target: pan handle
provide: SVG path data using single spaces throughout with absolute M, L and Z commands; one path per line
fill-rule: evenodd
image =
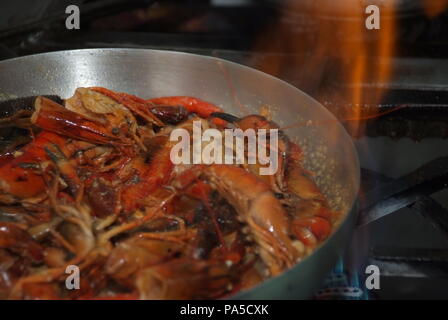
M 362 195 L 360 201 L 361 205 L 358 226 L 363 226 L 405 207 L 410 206 L 414 210 L 423 206 L 429 210 L 425 210 L 428 218 L 439 228 L 448 231 L 448 211 L 430 197 L 430 195 L 444 188 L 448 185 L 448 156 L 435 159 L 420 167 L 414 171 L 398 179 L 394 179 L 383 177 L 383 181 L 373 189 Z

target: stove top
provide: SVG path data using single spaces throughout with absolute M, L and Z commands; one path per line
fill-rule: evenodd
M 316 98 L 339 118 L 352 135 L 359 153 L 362 170 L 362 181 L 360 223 L 353 238 L 352 244 L 316 295 L 320 299 L 385 299 L 448 298 L 448 216 L 448 90 L 448 12 L 441 10 L 435 15 L 427 15 L 421 7 L 409 5 L 412 1 L 402 1 L 402 10 L 397 19 L 398 30 L 390 41 L 396 42 L 397 49 L 389 61 L 392 67 L 392 76 L 382 81 L 365 77 L 362 82 L 344 79 L 340 70 L 341 65 L 353 66 L 337 54 L 322 58 L 318 64 L 307 65 L 312 53 L 292 46 L 259 46 L 260 37 L 265 44 L 283 37 L 274 31 L 279 19 L 286 24 L 290 39 L 313 39 L 316 33 L 316 21 L 305 12 L 287 11 L 270 1 L 235 1 L 233 5 L 223 5 L 223 1 L 78 1 L 82 13 L 81 30 L 65 30 L 63 6 L 47 0 L 45 8 L 35 8 L 30 19 L 9 18 L 16 22 L 0 26 L 0 59 L 41 52 L 70 49 L 101 47 L 124 47 L 175 50 L 215 56 L 247 65 L 274 74 Z M 359 120 L 364 130 L 354 132 L 345 115 L 354 108 L 375 111 L 375 116 Z M 380 273 L 380 288 L 369 290 L 365 285 L 368 265 L 378 266 Z M 363 101 L 354 103 L 335 94 L 348 88 L 363 89 Z M 367 56 L 368 66 L 381 69 L 384 57 L 373 54 Z M 279 60 L 284 67 L 272 68 Z M 375 205 L 370 205 L 373 199 L 382 199 Z M 378 100 L 378 89 L 383 93 Z

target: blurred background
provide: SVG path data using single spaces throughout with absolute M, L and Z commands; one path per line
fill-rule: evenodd
M 362 198 L 392 182 L 400 181 L 404 187 L 386 197 L 385 201 L 374 207 L 365 207 L 361 215 L 366 218 L 354 237 L 352 245 L 315 297 L 324 299 L 448 298 L 448 171 L 448 0 L 220 0 L 46 0 L 34 1 L 17 0 L 0 3 L 0 60 L 42 52 L 73 49 L 107 47 L 139 48 L 182 51 L 219 57 L 247 65 L 283 79 L 314 97 L 339 118 L 354 139 L 360 157 L 362 169 Z M 381 272 L 381 290 L 368 291 L 364 288 L 365 268 L 369 264 L 379 265 Z M 65 7 L 78 4 L 81 13 L 80 30 L 67 30 L 65 26 Z M 380 29 L 368 30 L 364 24 L 369 15 L 365 10 L 371 4 L 380 9 Z

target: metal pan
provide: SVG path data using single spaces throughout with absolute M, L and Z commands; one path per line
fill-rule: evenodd
M 253 113 L 259 113 L 262 106 L 269 106 L 273 112 L 273 119 L 282 126 L 297 125 L 284 131 L 305 149 L 305 166 L 316 173 L 316 181 L 335 207 L 346 214 L 332 235 L 310 256 L 286 272 L 259 285 L 251 290 L 239 293 L 235 298 L 248 299 L 286 299 L 309 298 L 320 284 L 345 248 L 354 227 L 356 218 L 356 202 L 359 185 L 359 165 L 357 155 L 351 139 L 339 122 L 321 105 L 303 92 L 281 80 L 256 70 L 224 60 L 209 57 L 176 52 L 132 49 L 88 49 L 47 53 L 0 61 L 0 100 L 39 95 L 58 95 L 64 98 L 71 96 L 78 86 L 102 86 L 115 90 L 128 92 L 146 98 L 170 95 L 186 95 L 195 96 L 220 105 L 226 112 L 240 116 Z

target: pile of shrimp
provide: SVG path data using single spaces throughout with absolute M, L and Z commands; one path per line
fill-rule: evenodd
M 0 299 L 212 299 L 225 297 L 250 288 L 270 277 L 280 274 L 307 256 L 330 235 L 337 217 L 312 179 L 312 174 L 302 167 L 302 150 L 282 132 L 278 146 L 279 170 L 272 176 L 259 176 L 258 166 L 245 164 L 175 165 L 169 160 L 173 142 L 168 138 L 175 127 L 191 130 L 193 121 L 200 121 L 206 128 L 280 129 L 274 122 L 260 115 L 251 115 L 240 118 L 226 116 L 219 107 L 197 98 L 180 96 L 145 99 L 99 87 L 77 88 L 72 97 L 57 102 L 42 96 L 36 98 L 33 107 L 1 121 L 1 126 L 19 127 L 27 133 L 26 137 L 4 149 L 0 158 Z M 74 265 L 79 271 L 79 284 L 74 288 L 66 285 Z

